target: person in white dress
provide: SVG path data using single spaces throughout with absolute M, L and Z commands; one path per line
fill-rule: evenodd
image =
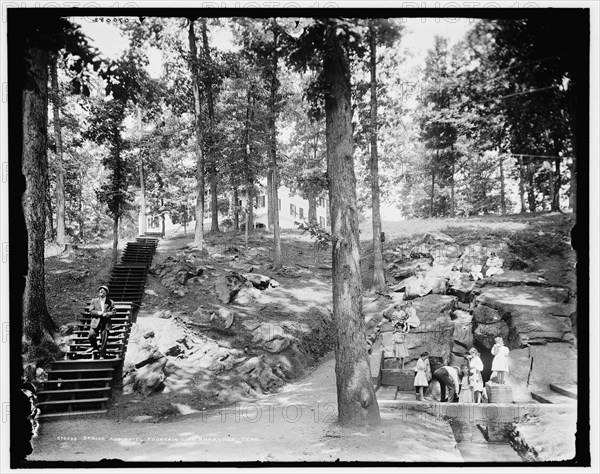
M 429 356 L 428 352 L 422 352 L 417 362 L 415 368 L 415 376 L 414 383 L 415 389 L 419 391 L 416 395 L 416 400 L 422 401 L 425 399 L 424 395 L 424 391 L 429 385 L 429 383 L 432 377 L 430 365 L 428 356 Z
M 476 348 L 471 348 L 467 357 L 469 364 L 470 382 L 473 392 L 474 403 L 482 403 L 483 385 L 483 381 L 481 373 L 483 370 L 483 364 L 480 357 L 480 354 Z
M 508 365 L 508 361 L 509 349 L 505 346 L 504 346 L 502 337 L 499 336 L 494 339 L 495 343 L 491 350 L 491 352 L 494 357 L 492 364 L 492 377 L 496 376 L 499 384 L 504 384 L 505 382 L 506 375 L 509 371 Z

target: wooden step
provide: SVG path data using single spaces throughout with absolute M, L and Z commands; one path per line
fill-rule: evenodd
M 575 386 L 561 386 L 554 384 L 549 384 L 549 388 L 553 391 L 559 394 L 572 399 L 577 400 L 578 396 L 577 395 L 577 387 Z
M 109 331 L 110 336 L 111 335 L 128 335 L 130 332 L 129 328 L 125 329 L 121 328 L 120 329 L 111 327 Z M 87 328 L 81 329 L 73 330 L 72 335 L 80 335 L 77 337 L 81 337 L 86 338 L 89 333 L 89 326 L 85 327 Z
M 66 412 L 43 413 L 37 417 L 40 419 L 50 421 L 51 419 L 64 417 L 87 416 L 97 414 L 103 414 L 107 413 L 108 409 L 99 409 L 95 410 L 79 410 Z
M 85 394 L 92 392 L 103 391 L 110 391 L 112 387 L 106 386 L 105 387 L 89 388 L 66 389 L 62 390 L 43 390 L 38 392 L 37 395 L 39 397 L 45 395 L 49 395 L 62 394 L 72 396 L 70 395 Z M 73 401 L 79 400 L 75 398 L 69 400 Z
M 105 403 L 109 401 L 109 397 L 102 397 L 100 398 L 85 399 L 65 400 L 55 400 L 38 402 L 37 405 L 39 407 L 51 406 L 83 404 L 98 403 Z
M 83 371 L 80 369 L 106 370 L 118 366 L 123 363 L 123 359 L 118 358 L 116 359 L 112 359 L 80 360 L 65 360 L 53 361 L 50 369 L 54 371 L 72 369 Z
M 114 367 L 109 367 L 105 368 L 101 368 L 81 369 L 50 369 L 46 372 L 48 376 L 56 374 L 56 375 L 61 374 L 65 374 L 67 375 L 84 373 L 97 372 L 110 372 L 114 371 Z M 67 380 L 81 380 L 74 378 L 72 379 L 64 379 Z
M 50 379 L 44 381 L 44 384 L 63 384 L 84 383 L 107 382 L 111 382 L 113 377 L 100 377 L 98 378 L 68 378 L 54 379 L 50 380 Z M 81 371 L 74 371 L 78 373 Z

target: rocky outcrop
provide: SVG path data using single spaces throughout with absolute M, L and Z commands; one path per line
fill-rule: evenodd
M 569 290 L 561 288 L 524 286 L 512 286 L 508 287 L 485 287 L 476 299 L 477 304 L 496 310 L 509 329 L 509 347 L 518 348 L 533 344 L 545 344 L 551 342 L 559 342 L 574 343 L 574 337 L 569 316 L 575 310 L 576 302 L 570 298 Z

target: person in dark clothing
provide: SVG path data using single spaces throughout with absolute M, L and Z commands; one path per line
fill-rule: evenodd
M 441 393 L 440 398 L 440 402 L 456 402 L 458 399 L 458 395 L 460 387 L 460 377 L 462 376 L 462 372 L 458 367 L 448 366 L 443 366 L 435 371 L 433 374 L 433 379 L 437 380 L 440 384 Z

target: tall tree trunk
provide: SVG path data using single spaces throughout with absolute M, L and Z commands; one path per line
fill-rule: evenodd
M 194 244 L 201 251 L 204 245 L 204 232 L 203 228 L 204 214 L 204 165 L 203 142 L 203 126 L 201 116 L 201 103 L 199 79 L 198 68 L 198 59 L 194 29 L 194 22 L 190 20 L 188 35 L 190 54 L 190 59 L 189 63 L 191 72 L 192 86 L 194 98 L 194 106 L 196 137 L 196 172 L 197 190 L 195 215 L 196 221 Z
M 434 210 L 435 184 L 435 169 L 436 168 L 432 167 L 431 174 L 431 186 L 430 201 L 430 205 L 429 218 L 433 218 L 434 214 Z M 439 149 L 437 153 L 439 159 Z
M 548 173 L 549 192 L 550 208 L 551 212 L 556 210 L 554 205 L 555 201 L 555 189 L 554 176 L 552 167 L 552 163 L 548 162 L 544 162 L 544 166 L 548 163 L 547 169 Z
M 314 191 L 309 194 L 308 199 L 308 222 L 312 224 L 316 224 L 317 222 L 317 199 L 315 194 Z
M 534 176 L 533 178 L 534 173 L 532 169 L 532 162 L 530 161 L 527 166 L 527 174 L 528 188 L 527 192 L 528 196 L 528 203 L 530 212 L 535 212 L 536 210 L 535 190 L 534 183 Z
M 143 163 L 143 156 L 141 148 L 142 144 L 142 123 L 141 108 L 139 104 L 137 106 L 137 115 L 138 137 L 140 148 L 140 152 L 138 158 L 138 164 L 140 184 L 140 226 L 139 231 L 141 235 L 145 234 L 147 230 L 146 204 L 145 191 L 145 183 Z
M 218 217 L 218 182 L 216 161 L 216 157 L 214 153 L 215 120 L 214 107 L 214 97 L 212 80 L 208 79 L 205 84 L 208 113 L 208 128 L 206 132 L 208 145 L 207 147 L 206 160 L 208 164 L 210 188 L 211 192 L 211 232 L 219 232 Z M 201 32 L 203 43 L 203 52 L 204 62 L 212 69 L 212 60 L 208 40 L 206 18 L 201 18 Z
M 279 84 L 278 81 L 278 56 L 277 52 L 278 44 L 278 27 L 275 19 L 271 19 L 271 24 L 273 35 L 273 44 L 270 68 L 271 76 L 270 93 L 269 134 L 270 144 L 269 148 L 270 160 L 271 192 L 268 201 L 270 202 L 269 211 L 272 217 L 273 235 L 273 264 L 276 268 L 281 266 L 282 262 L 280 230 L 279 221 L 278 194 L 278 183 L 277 144 L 277 135 L 276 120 L 277 116 L 276 103 L 276 98 Z
M 376 57 L 377 53 L 376 43 L 377 37 L 374 21 L 370 19 L 369 24 L 370 68 L 370 134 L 371 156 L 371 180 L 372 202 L 372 222 L 373 236 L 372 241 L 374 258 L 373 281 L 373 290 L 380 293 L 386 293 L 389 291 L 385 280 L 383 256 L 383 247 L 381 238 L 382 232 L 380 205 L 379 172 L 378 161 L 378 122 L 377 83 Z
M 554 162 L 555 166 L 555 170 L 554 174 L 555 180 L 555 192 L 553 196 L 553 211 L 560 211 L 560 190 L 561 184 L 560 163 L 561 159 L 556 159 Z
M 85 221 L 84 223 L 83 200 L 83 189 L 84 183 L 83 176 L 81 176 L 79 184 L 79 210 L 78 215 L 79 227 L 79 237 L 81 242 L 83 242 L 85 238 L 85 233 L 84 229 Z
M 244 232 L 245 240 L 245 247 L 248 248 L 249 234 L 249 229 L 251 225 L 250 213 L 253 206 L 251 201 L 252 199 L 251 187 L 247 187 L 246 192 L 246 201 L 245 224 Z
M 26 50 L 29 59 L 22 99 L 23 109 L 22 119 L 23 131 L 22 169 L 25 179 L 26 187 L 23 199 L 24 218 L 27 230 L 27 248 L 28 252 L 27 271 L 23 301 L 23 342 L 27 361 L 34 362 L 37 348 L 41 343 L 56 327 L 48 311 L 45 295 L 44 252 L 44 242 L 46 227 L 46 208 L 45 204 L 48 185 L 47 153 L 48 69 L 49 58 L 47 51 L 32 47 Z
M 500 181 L 501 203 L 501 211 L 502 215 L 506 215 L 506 203 L 505 182 L 505 178 L 503 165 L 504 161 L 504 156 L 501 149 L 499 151 L 499 163 Z
M 238 189 L 236 185 L 233 189 L 234 210 L 233 213 L 234 227 L 235 231 L 239 231 L 239 204 L 238 206 L 239 198 Z
M 455 216 L 455 164 L 454 157 L 451 166 L 451 217 L 454 218 Z
M 267 172 L 267 197 L 268 195 L 267 204 L 267 226 L 269 230 L 273 230 L 273 198 L 272 200 L 273 192 L 273 173 L 271 168 Z M 271 154 L 269 149 L 269 151 L 269 157 Z M 270 168 L 272 164 L 270 161 Z
M 118 218 L 117 216 L 113 218 L 113 239 L 112 260 L 112 264 L 113 266 L 117 264 L 118 262 L 118 251 L 119 233 L 118 235 L 119 229 L 119 216 Z
M 353 156 L 352 117 L 349 67 L 347 53 L 340 43 L 336 32 L 338 25 L 337 20 L 328 20 L 324 51 L 324 79 L 329 88 L 325 101 L 328 173 L 330 180 L 329 188 L 332 223 L 332 250 L 333 262 L 332 275 L 333 297 L 333 313 L 335 328 L 335 344 L 338 420 L 342 426 L 378 426 L 381 422 L 377 400 L 372 386 L 370 366 L 367 351 L 365 325 L 362 304 L 362 290 L 360 266 L 360 250 L 357 203 Z
M 165 234 L 165 221 L 164 202 L 164 198 L 162 197 L 160 198 L 161 206 L 161 224 L 162 222 L 161 229 L 161 237 L 164 238 Z M 161 188 L 161 193 L 165 193 L 164 192 Z
M 244 140 L 244 147 L 245 151 L 244 160 L 244 164 L 246 183 L 246 198 L 247 198 L 245 215 L 246 223 L 245 229 L 246 241 L 246 247 L 248 244 L 248 235 L 253 227 L 253 210 L 254 204 L 253 200 L 254 196 L 253 190 L 254 184 L 254 176 L 251 167 L 251 149 L 250 124 L 253 118 L 252 105 L 253 105 L 252 94 L 252 87 L 250 87 L 247 94 L 247 103 L 246 118 Z
M 519 155 L 519 185 L 520 207 L 520 213 L 526 213 L 525 188 L 525 177 L 523 157 Z
M 58 55 L 54 54 L 52 59 L 51 66 L 51 75 L 52 95 L 53 111 L 54 131 L 56 146 L 56 188 L 55 192 L 56 198 L 56 212 L 57 216 L 56 225 L 56 241 L 59 246 L 63 247 L 65 243 L 65 204 L 64 181 L 64 173 L 63 150 L 60 111 L 60 95 L 59 93 L 57 67 Z

